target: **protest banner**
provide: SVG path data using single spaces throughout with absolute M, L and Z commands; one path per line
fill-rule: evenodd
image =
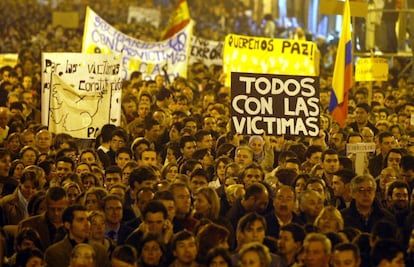
M 148 8 L 136 6 L 129 6 L 128 13 L 128 23 L 131 23 L 133 19 L 134 20 L 139 23 L 147 23 L 152 25 L 157 28 L 159 27 L 161 19 L 161 13 L 159 9 L 153 8 Z
M 52 15 L 52 24 L 54 28 L 58 26 L 60 26 L 64 28 L 73 29 L 77 29 L 79 26 L 79 13 L 75 11 L 54 11 Z
M 319 136 L 319 81 L 318 77 L 266 74 L 231 72 L 231 117 L 234 133 L 253 135 L 261 135 L 265 133 L 269 135 L 282 135 L 315 136 Z
M 193 36 L 191 40 L 191 45 L 189 63 L 192 64 L 196 62 L 201 62 L 208 66 L 215 65 L 223 65 L 223 47 L 224 43 L 222 42 L 210 40 L 198 37 Z
M 355 76 L 355 81 L 388 81 L 388 75 L 389 67 L 387 59 L 383 58 L 359 58 L 356 63 Z
M 117 30 L 101 18 L 92 10 L 88 7 L 87 9 L 82 48 L 82 53 L 117 53 L 122 54 L 121 60 L 122 66 L 121 75 L 123 79 L 128 79 L 132 71 L 139 71 L 143 73 L 143 78 L 147 80 L 154 79 L 157 74 L 164 75 L 163 67 L 169 76 L 172 79 L 178 76 L 187 77 L 187 72 L 188 58 L 191 41 L 192 29 L 192 21 L 188 24 L 180 31 L 172 37 L 161 42 L 147 42 L 133 38 Z
M 0 67 L 2 67 L 8 65 L 12 67 L 13 67 L 17 64 L 18 60 L 18 54 L 16 53 L 3 53 L 5 54 L 0 54 Z
M 319 51 L 315 43 L 306 41 L 291 40 L 244 36 L 232 34 L 226 36 L 224 46 L 223 69 L 227 76 L 225 85 L 230 86 L 230 76 L 232 72 L 263 73 L 270 73 L 288 75 L 293 75 L 297 74 L 302 75 L 315 76 L 319 76 Z
M 41 92 L 42 120 L 42 124 L 47 125 L 52 132 L 59 133 L 67 133 L 76 138 L 89 139 L 94 139 L 97 131 L 105 124 L 110 123 L 116 125 L 120 125 L 121 108 L 122 79 L 120 75 L 121 71 L 120 57 L 115 55 L 95 54 L 67 53 L 42 53 L 42 88 Z

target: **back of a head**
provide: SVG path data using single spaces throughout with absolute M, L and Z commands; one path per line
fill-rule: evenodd
M 400 253 L 403 262 L 404 258 L 405 249 L 396 241 L 394 240 L 389 240 L 385 239 L 386 240 L 381 240 L 375 243 L 370 253 L 370 256 L 371 266 L 375 267 L 380 266 L 381 262 L 382 264 L 385 259 L 386 263 L 391 263 Z

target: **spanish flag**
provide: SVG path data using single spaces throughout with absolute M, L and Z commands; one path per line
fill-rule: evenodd
M 352 52 L 351 27 L 350 14 L 350 9 L 349 0 L 346 0 L 344 10 L 341 33 L 338 46 L 334 69 L 331 94 L 330 97 L 329 111 L 332 115 L 333 119 L 338 122 L 340 126 L 344 126 L 346 121 L 348 110 L 348 93 L 352 86 L 352 80 L 353 70 L 352 59 L 353 61 Z
M 168 39 L 185 27 L 190 21 L 190 15 L 188 5 L 186 0 L 179 0 L 178 4 L 176 8 L 173 13 L 172 13 L 167 26 L 163 33 L 162 38 L 162 40 Z

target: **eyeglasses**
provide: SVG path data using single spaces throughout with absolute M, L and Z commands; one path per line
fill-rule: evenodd
M 374 192 L 375 190 L 374 188 L 370 187 L 365 188 L 362 187 L 358 188 L 357 192 L 360 194 L 366 193 L 365 192 L 370 194 Z

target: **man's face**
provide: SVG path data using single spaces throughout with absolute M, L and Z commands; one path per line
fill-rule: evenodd
M 323 207 L 323 203 L 322 196 L 318 193 L 314 193 L 316 194 L 310 194 L 301 205 L 301 211 L 310 216 L 316 218 L 319 214 Z
M 216 121 L 214 117 L 208 117 L 204 119 L 203 125 L 203 129 L 209 131 L 215 131 L 216 129 Z
M 283 229 L 280 233 L 279 238 L 277 242 L 277 245 L 279 253 L 283 255 L 292 254 L 296 253 L 300 247 L 300 242 L 295 242 L 294 238 L 293 237 L 292 232 L 288 231 L 283 231 Z
M 6 155 L 1 159 L 0 160 L 0 177 L 7 177 L 9 176 L 9 172 L 11 165 L 11 159 L 10 155 Z
M 336 267 L 359 267 L 360 265 L 360 259 L 356 259 L 355 256 L 354 252 L 351 250 L 347 250 L 341 251 L 335 250 L 333 256 L 333 266 Z
M 392 192 L 391 199 L 391 205 L 396 208 L 399 209 L 404 209 L 408 207 L 409 205 L 409 196 L 408 191 L 406 188 L 402 187 L 400 188 L 394 188 Z
M 189 128 L 191 130 L 191 134 L 194 135 L 197 131 L 197 123 L 194 121 L 189 121 L 183 126 Z
M 332 187 L 334 194 L 335 197 L 338 197 L 343 195 L 345 191 L 345 185 L 341 178 L 339 176 L 335 175 L 333 176 Z
M 61 179 L 65 176 L 71 173 L 72 171 L 72 164 L 69 162 L 62 161 L 58 161 L 56 165 L 56 176 L 60 179 Z
M 263 174 L 261 170 L 256 168 L 250 168 L 246 170 L 242 180 L 246 188 L 252 184 L 255 183 L 259 182 L 263 180 Z
M 312 154 L 309 159 L 309 162 L 314 165 L 317 164 L 319 164 L 321 161 L 322 152 L 316 152 Z
M 190 159 L 195 151 L 196 149 L 196 143 L 193 141 L 189 141 L 191 142 L 186 142 L 184 146 L 181 150 L 181 154 L 182 153 L 184 158 L 186 159 Z
M 181 263 L 186 265 L 190 264 L 195 261 L 197 254 L 197 250 L 196 241 L 194 237 L 191 237 L 191 238 L 179 241 L 176 243 L 176 247 L 174 251 L 173 250 L 173 255 L 176 257 L 177 261 Z
M 361 183 L 357 186 L 356 190 L 352 192 L 352 196 L 355 200 L 358 209 L 359 205 L 360 207 L 369 208 L 371 207 L 374 201 L 375 197 L 375 186 L 372 181 L 367 180 Z
M 110 188 L 111 186 L 115 184 L 123 182 L 122 181 L 121 174 L 117 173 L 107 173 L 105 176 L 105 182 L 106 188 Z
M 333 144 L 335 149 L 337 150 L 341 150 L 344 149 L 346 142 L 344 142 L 342 133 L 334 133 L 331 138 L 331 144 Z
M 325 252 L 324 246 L 322 242 L 318 241 L 311 241 L 305 249 L 305 263 L 306 267 L 319 267 L 328 266 L 330 255 Z
M 51 200 L 50 199 L 47 203 L 47 215 L 50 222 L 57 225 L 62 223 L 62 216 L 64 209 L 68 206 L 68 202 L 66 198 L 63 198 L 65 199 L 55 201 Z
M 153 125 L 150 129 L 145 132 L 145 137 L 149 140 L 153 142 L 157 141 L 161 133 L 161 126 L 159 125 Z
M 365 111 L 366 110 L 360 107 L 357 107 L 355 110 L 355 119 L 358 124 L 365 124 L 368 120 L 369 114 Z
M 212 136 L 210 135 L 212 134 L 204 135 L 202 139 L 197 146 L 197 148 L 201 149 L 205 148 L 212 149 L 213 147 L 213 145 L 214 141 Z
M 190 185 L 191 192 L 194 194 L 200 188 L 208 185 L 208 182 L 207 177 L 203 176 L 195 176 L 191 178 Z
M 185 214 L 186 214 L 190 211 L 191 203 L 191 197 L 190 193 L 188 189 L 183 187 L 178 187 L 180 188 L 175 188 L 173 192 L 176 206 L 176 213 Z
M 276 215 L 280 216 L 285 216 L 292 215 L 292 213 L 295 207 L 295 197 L 294 192 L 290 189 L 286 188 L 282 188 L 277 191 L 277 192 L 273 202 L 274 207 Z
M 236 154 L 235 157 L 235 163 L 236 163 L 242 166 L 246 166 L 253 162 L 253 157 L 251 153 L 248 150 L 244 149 L 239 149 Z
M 41 151 L 44 150 L 49 150 L 51 145 L 51 136 L 49 132 L 45 130 L 43 130 L 37 134 L 36 137 L 36 145 Z
M 148 212 L 145 217 L 145 223 L 147 224 L 149 232 L 155 233 L 162 234 L 163 230 L 163 225 L 164 227 L 165 220 L 164 216 L 162 212 L 155 212 L 157 213 Z
M 122 204 L 120 201 L 116 200 L 108 200 L 105 205 L 104 211 L 105 213 L 107 222 L 111 223 L 112 224 L 116 224 L 121 222 L 123 214 L 123 209 Z
M 82 242 L 86 239 L 88 238 L 90 231 L 90 223 L 88 219 L 88 212 L 86 211 L 74 211 L 73 216 L 74 214 L 74 217 L 72 223 L 65 222 L 65 226 L 68 228 L 70 237 L 77 241 L 77 242 L 81 241 Z
M 127 153 L 120 153 L 116 158 L 116 164 L 122 169 L 125 165 L 127 162 L 131 160 L 131 156 Z
M 400 175 L 403 180 L 407 182 L 411 182 L 414 178 L 414 171 L 412 170 L 407 170 L 401 169 L 401 171 Z
M 27 134 L 22 135 L 22 139 L 21 140 L 23 145 L 26 146 L 34 146 L 35 142 L 35 134 L 31 133 L 27 133 Z
M 140 165 L 143 166 L 156 166 L 157 164 L 157 156 L 155 151 L 143 151 L 141 155 Z
M 130 102 L 122 104 L 122 106 L 126 115 L 132 115 L 137 112 L 137 104 L 133 101 Z
M 258 220 L 251 222 L 246 228 L 242 234 L 243 238 L 243 242 L 244 244 L 248 243 L 255 242 L 263 243 L 265 236 L 265 228 L 262 222 Z
M 175 215 L 176 207 L 175 202 L 172 200 L 164 200 L 162 199 L 160 200 L 166 208 L 168 213 L 168 218 L 171 222 L 172 221 Z
M 253 211 L 258 212 L 260 213 L 265 211 L 268 205 L 269 201 L 269 196 L 267 191 L 264 192 L 260 194 L 255 198 L 253 207 Z
M 112 151 L 117 152 L 120 148 L 125 146 L 125 141 L 122 137 L 118 136 L 113 136 L 111 139 L 110 143 L 110 147 Z
M 322 163 L 323 168 L 326 173 L 331 174 L 335 173 L 339 168 L 339 158 L 337 154 L 326 154 Z
M 392 136 L 388 137 L 385 137 L 383 138 L 381 143 L 380 144 L 381 153 L 384 155 L 386 155 L 386 152 L 387 154 L 389 150 L 395 147 L 395 138 Z
M 137 205 L 140 211 L 144 211 L 143 210 L 146 204 L 152 200 L 153 200 L 154 196 L 154 193 L 151 191 L 144 190 L 140 191 L 137 197 L 136 202 Z
M 402 156 L 400 153 L 391 152 L 388 154 L 387 163 L 387 167 L 392 167 L 396 170 L 399 170 L 400 168 L 400 163 Z

